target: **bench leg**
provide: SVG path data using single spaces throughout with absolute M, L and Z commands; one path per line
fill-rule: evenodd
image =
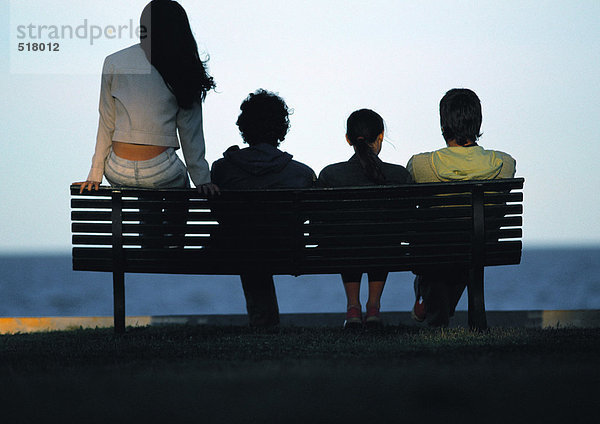
M 125 302 L 124 279 L 124 272 L 120 271 L 114 271 L 113 274 L 113 288 L 114 310 L 114 329 L 116 334 L 123 334 L 125 331 Z
M 473 330 L 487 330 L 487 323 L 484 298 L 484 267 L 479 267 L 477 268 L 471 268 L 468 286 L 468 321 L 469 327 Z

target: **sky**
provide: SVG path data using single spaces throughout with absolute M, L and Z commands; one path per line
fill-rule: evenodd
M 600 245 L 600 196 L 593 195 L 600 183 L 596 165 L 600 151 L 600 137 L 596 126 L 600 118 L 600 1 L 487 1 L 309 0 L 298 2 L 283 0 L 225 0 L 217 2 L 183 1 L 200 49 L 218 86 L 208 95 L 203 109 L 208 163 L 218 159 L 229 146 L 243 143 L 235 124 L 243 98 L 260 87 L 279 93 L 293 110 L 290 132 L 280 147 L 318 172 L 327 164 L 346 160 L 353 154 L 344 139 L 346 118 L 355 109 L 370 108 L 381 114 L 386 123 L 386 140 L 380 157 L 387 162 L 405 165 L 413 154 L 445 147 L 439 128 L 438 102 L 446 91 L 457 86 L 471 88 L 481 97 L 483 111 L 481 146 L 510 153 L 517 160 L 517 176 L 524 177 L 524 245 L 529 246 Z M 69 185 L 87 178 L 97 130 L 100 75 L 104 56 L 138 42 L 133 31 L 146 1 L 0 0 L 0 105 L 2 154 L 0 158 L 0 253 L 67 253 L 71 247 Z M 32 43 L 49 43 L 53 51 L 33 51 Z M 52 28 L 71 27 L 74 35 L 52 33 Z

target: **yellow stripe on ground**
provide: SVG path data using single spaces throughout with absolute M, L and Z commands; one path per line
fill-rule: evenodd
M 491 326 L 498 327 L 553 328 L 600 328 L 600 310 L 538 310 L 534 311 L 491 311 L 488 317 Z M 113 328 L 113 317 L 106 317 L 48 317 L 26 318 L 0 318 L 0 334 L 9 334 L 79 329 L 80 328 Z M 235 315 L 198 315 L 150 316 L 134 316 L 126 317 L 126 326 L 187 325 L 247 326 L 247 318 L 245 314 Z M 339 326 L 341 314 L 337 313 L 309 314 L 282 314 L 282 326 Z M 410 317 L 410 312 L 382 312 L 383 319 L 392 325 L 399 323 L 403 325 L 417 325 Z M 467 311 L 458 311 L 453 323 L 463 326 L 467 326 Z
M 38 332 L 58 330 L 66 330 L 84 328 L 102 328 L 113 327 L 113 317 L 40 317 L 38 318 L 0 318 L 0 334 L 8 334 Z M 146 326 L 151 324 L 151 316 L 139 316 L 137 317 L 126 317 L 126 326 Z
M 600 311 L 596 310 L 549 310 L 545 311 L 542 311 L 542 328 L 562 328 L 566 327 L 585 328 L 597 328 L 600 324 Z

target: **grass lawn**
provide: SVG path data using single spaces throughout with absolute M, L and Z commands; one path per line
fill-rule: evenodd
M 600 404 L 600 329 L 493 329 L 485 333 L 476 333 L 463 329 L 438 330 L 390 326 L 379 332 L 348 333 L 335 328 L 283 328 L 277 333 L 240 327 L 171 326 L 132 328 L 123 336 L 114 336 L 111 329 L 81 330 L 0 336 L 0 423 L 76 423 L 158 423 L 185 422 L 262 423 L 401 422 L 428 423 L 435 419 L 445 422 L 585 422 L 595 422 Z

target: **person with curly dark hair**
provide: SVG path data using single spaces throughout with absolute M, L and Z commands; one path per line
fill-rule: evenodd
M 261 189 L 284 188 L 304 188 L 311 187 L 316 179 L 314 171 L 305 164 L 293 160 L 291 154 L 281 151 L 278 147 L 288 133 L 290 112 L 284 100 L 276 94 L 263 89 L 259 89 L 247 97 L 240 106 L 241 112 L 236 123 L 243 139 L 249 146 L 241 149 L 237 146 L 232 146 L 224 152 L 223 157 L 212 164 L 211 180 L 222 189 Z M 240 275 L 244 292 L 250 325 L 254 327 L 271 327 L 279 325 L 279 312 L 272 274 L 258 272 Z M 248 237 L 252 236 L 252 222 L 246 222 L 249 233 Z
M 241 150 L 237 145 L 229 148 L 225 151 L 222 158 L 213 163 L 211 173 L 212 181 L 220 187 L 227 189 L 260 188 L 264 189 L 275 188 L 293 188 L 310 187 L 316 178 L 312 168 L 293 160 L 291 155 L 278 149 L 279 144 L 285 139 L 289 129 L 289 110 L 284 100 L 275 94 L 263 89 L 259 89 L 247 97 L 241 105 L 241 112 L 236 123 L 244 142 L 250 146 Z

